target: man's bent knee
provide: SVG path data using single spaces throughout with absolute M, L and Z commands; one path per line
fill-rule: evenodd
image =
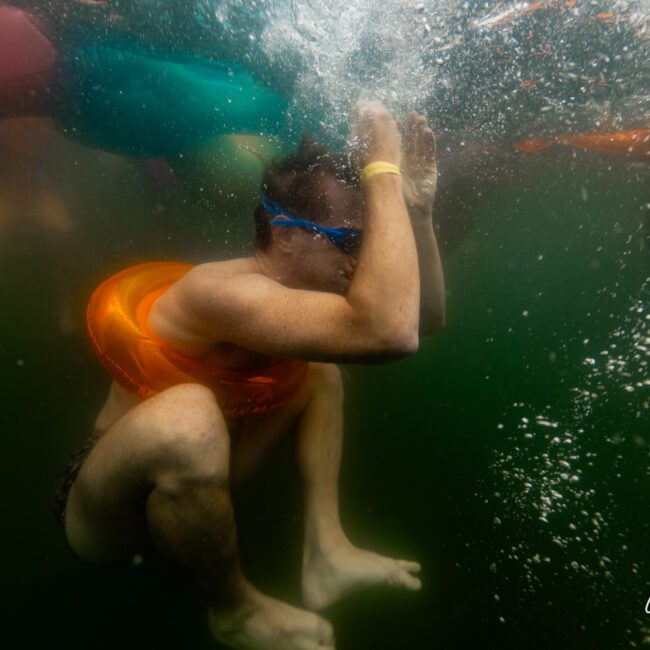
M 175 479 L 199 480 L 206 479 L 227 478 L 230 455 L 230 441 L 226 423 L 213 394 L 209 389 L 197 384 L 183 384 L 169 389 L 155 398 L 157 403 L 152 403 L 150 413 L 143 413 L 142 417 L 148 419 L 152 460 L 152 481 L 156 484 Z
M 189 384 L 172 388 L 139 404 L 113 425 L 100 439 L 84 463 L 70 493 L 66 518 L 66 529 L 71 547 L 78 556 L 91 561 L 102 561 L 106 558 L 119 557 L 141 547 L 147 538 L 145 514 L 146 503 L 151 491 L 157 488 L 173 492 L 187 483 L 204 482 L 227 482 L 230 448 L 226 425 L 212 392 L 201 386 Z M 127 529 L 133 533 L 128 535 L 123 532 Z

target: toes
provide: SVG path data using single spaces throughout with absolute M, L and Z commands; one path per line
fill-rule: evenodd
M 410 590 L 417 591 L 421 589 L 422 583 L 420 579 L 407 573 L 404 577 L 404 583 L 403 583 L 406 588 Z
M 318 648 L 324 650 L 334 650 L 334 634 L 332 625 L 323 619 L 319 620 L 318 639 Z
M 397 567 L 390 576 L 389 581 L 393 586 L 400 587 L 410 590 L 416 591 L 421 588 L 422 584 L 420 579 L 412 574 L 421 571 L 421 565 L 417 562 L 406 560 L 396 560 L 395 563 Z
M 420 571 L 421 567 L 420 563 L 414 561 L 402 560 L 396 560 L 399 567 L 411 573 L 416 573 Z
M 401 570 L 400 572 L 392 576 L 391 583 L 394 586 L 402 587 L 412 591 L 416 591 L 420 589 L 422 585 L 421 580 L 407 572 Z
M 309 625 L 303 630 L 301 635 L 295 639 L 296 644 L 291 646 L 296 648 L 296 650 L 334 650 L 335 646 L 334 634 L 332 625 L 324 619 L 312 613 L 308 619 Z

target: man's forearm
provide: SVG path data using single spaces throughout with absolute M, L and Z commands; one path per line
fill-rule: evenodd
M 445 323 L 445 287 L 443 270 L 430 213 L 424 212 L 420 214 L 411 214 L 413 229 L 417 250 L 420 281 L 420 318 L 419 331 L 420 335 L 428 335 L 442 328 Z
M 364 190 L 366 206 L 363 241 L 353 281 L 348 294 L 348 299 L 351 303 L 360 305 L 360 310 L 380 328 L 390 330 L 398 329 L 410 331 L 416 336 L 419 308 L 419 291 L 417 253 L 402 192 L 401 178 L 390 175 L 378 175 L 367 181 Z

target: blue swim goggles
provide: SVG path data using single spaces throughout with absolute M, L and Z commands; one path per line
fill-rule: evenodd
M 276 217 L 282 215 L 288 218 L 283 219 L 272 219 L 269 223 L 276 226 L 304 228 L 321 234 L 325 236 L 336 246 L 342 251 L 347 254 L 353 254 L 360 248 L 362 231 L 356 229 L 338 228 L 329 228 L 321 226 L 300 217 L 283 208 L 281 204 L 264 196 L 262 199 L 262 205 L 267 212 Z

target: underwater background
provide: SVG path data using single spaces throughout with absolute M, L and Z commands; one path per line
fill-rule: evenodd
M 647 158 L 556 144 L 536 153 L 522 153 L 513 142 L 650 129 L 650 2 L 640 1 L 511 3 L 439 1 L 234 2 L 150 0 L 8 3 L 26 11 L 51 48 L 52 60 L 37 74 L 55 100 L 17 114 L 10 56 L 0 45 L 0 261 L 0 424 L 4 439 L 2 571 L 6 648 L 212 648 L 204 604 L 192 586 L 155 556 L 123 567 L 94 567 L 73 558 L 50 509 L 63 466 L 89 435 L 109 384 L 84 331 L 84 307 L 93 288 L 114 271 L 136 262 L 171 258 L 195 263 L 250 253 L 261 161 L 291 148 L 306 129 L 335 148 L 344 146 L 348 109 L 358 97 L 378 97 L 401 117 L 413 108 L 427 115 L 438 136 L 440 181 L 434 219 L 443 254 L 448 294 L 446 326 L 407 360 L 384 366 L 344 366 L 346 424 L 341 482 L 342 523 L 356 545 L 422 562 L 424 587 L 416 594 L 379 590 L 354 594 L 326 612 L 341 650 L 412 648 L 619 650 L 650 645 L 650 432 L 648 410 L 650 165 Z M 256 587 L 298 605 L 302 531 L 299 487 L 288 444 L 254 482 L 235 497 L 243 566 Z

